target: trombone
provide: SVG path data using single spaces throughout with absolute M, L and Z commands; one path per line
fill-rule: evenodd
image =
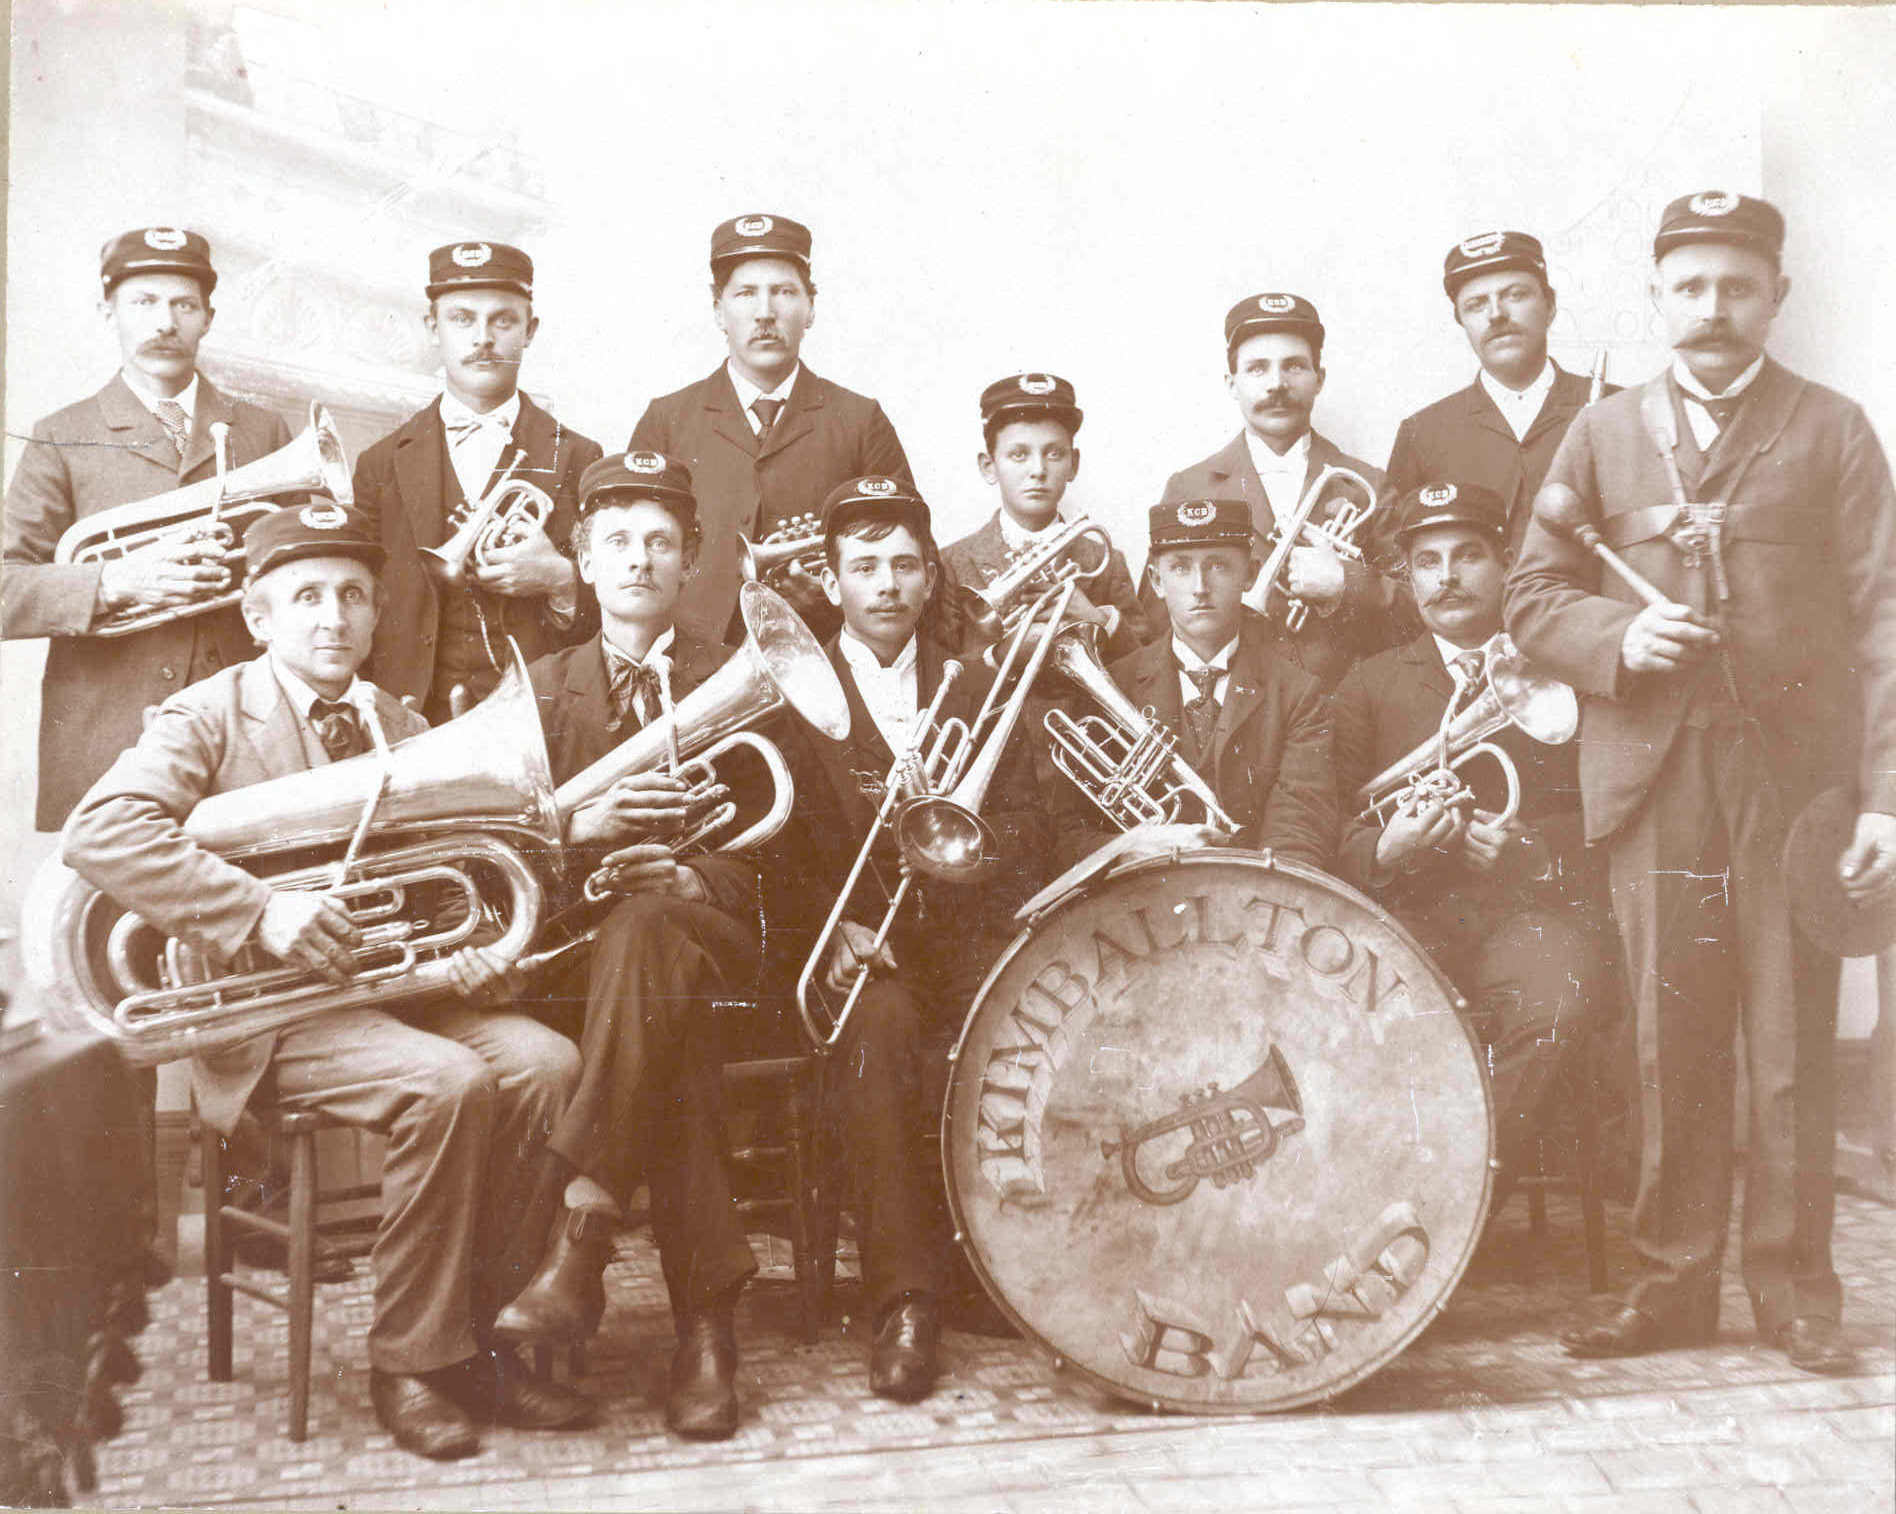
M 1290 552 L 1300 545 L 1328 545 L 1340 558 L 1363 563 L 1364 551 L 1356 539 L 1376 509 L 1377 491 L 1365 477 L 1351 469 L 1334 464 L 1323 467 L 1304 493 L 1288 521 L 1279 524 L 1275 533 L 1275 544 L 1252 588 L 1243 596 L 1245 605 L 1267 615 L 1273 594 L 1285 598 L 1284 625 L 1293 633 L 1301 631 L 1309 616 L 1309 605 L 1289 593 L 1287 572 Z M 1328 485 L 1333 478 L 1354 483 L 1364 491 L 1368 503 L 1360 506 L 1347 497 L 1338 498 L 1333 511 L 1325 520 L 1314 519 Z

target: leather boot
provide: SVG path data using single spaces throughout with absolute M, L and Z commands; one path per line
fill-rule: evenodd
M 611 1256 L 615 1217 L 603 1210 L 567 1210 L 545 1258 L 531 1282 L 498 1314 L 491 1331 L 496 1340 L 540 1344 L 569 1344 L 587 1341 L 597 1330 L 605 1309 L 604 1269 Z
M 686 1314 L 677 1323 L 677 1344 L 669 1371 L 665 1410 L 667 1424 L 676 1434 L 699 1439 L 726 1439 L 736 1432 L 740 1415 L 735 1379 L 738 1356 L 732 1312 L 733 1289 L 706 1313 Z

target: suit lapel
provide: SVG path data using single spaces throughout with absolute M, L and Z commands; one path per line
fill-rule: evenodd
M 1230 673 L 1218 719 L 1213 729 L 1206 758 L 1207 773 L 1201 774 L 1214 781 L 1227 744 L 1264 699 L 1265 661 L 1270 654 L 1241 632 L 1239 643 L 1230 665 Z
M 811 431 L 817 422 L 817 415 L 825 406 L 828 386 L 804 365 L 799 371 L 788 401 L 759 454 L 760 461 L 774 456 Z
M 1467 397 L 1467 418 L 1470 424 L 1501 437 L 1513 448 L 1521 444 L 1478 376 L 1464 393 Z
M 1176 735 L 1182 734 L 1182 698 L 1170 639 L 1168 635 L 1136 653 L 1128 669 L 1130 686 L 1125 690 L 1136 707 L 1152 710 L 1153 717 Z
M 1413 669 L 1415 681 L 1436 693 L 1444 703 L 1454 696 L 1454 682 L 1445 665 L 1431 635 L 1426 633 L 1402 647 L 1398 653 L 1399 660 Z M 1439 708 L 1433 717 L 1439 720 Z
M 861 808 L 875 804 L 864 792 L 861 774 L 872 773 L 879 782 L 893 768 L 894 758 L 872 718 L 846 660 L 842 657 L 837 640 L 833 638 L 826 651 L 844 690 L 850 716 L 850 735 L 839 743 L 812 732 L 808 738 L 820 756 L 827 775 L 846 813 L 860 818 Z
M 398 489 L 419 547 L 439 546 L 446 537 L 443 487 L 447 462 L 445 433 L 438 399 L 410 420 L 395 451 L 395 471 Z
M 244 665 L 239 677 L 239 702 L 244 718 L 244 733 L 262 770 L 275 776 L 313 766 L 327 765 L 330 760 L 321 747 L 311 750 L 304 742 L 299 722 L 274 673 L 267 654 Z
M 115 375 L 95 398 L 105 424 L 116 433 L 115 442 L 133 455 L 140 456 L 167 474 L 173 487 L 179 479 L 178 456 L 163 425 L 132 391 L 121 373 Z M 200 394 L 209 386 L 201 383 Z
M 1713 444 L 1705 460 L 1701 485 L 1708 496 L 1715 496 L 1735 486 L 1755 455 L 1769 447 L 1788 423 L 1801 394 L 1802 382 L 1768 358 L 1745 400 Z
M 513 428 L 513 446 L 504 449 L 483 491 L 490 492 L 511 461 L 516 463 L 513 476 L 537 481 L 541 487 L 551 489 L 550 483 L 559 473 L 563 427 L 553 416 L 536 405 L 522 392 L 520 405 Z
M 1588 381 L 1577 375 L 1568 374 L 1556 364 L 1554 382 L 1540 410 L 1520 443 L 1522 449 L 1529 447 L 1550 428 L 1558 425 L 1563 426 L 1585 406 Z
M 746 418 L 729 374 L 728 365 L 721 364 L 705 383 L 704 408 L 711 416 L 712 428 L 716 433 L 747 456 L 757 457 L 757 438 Z

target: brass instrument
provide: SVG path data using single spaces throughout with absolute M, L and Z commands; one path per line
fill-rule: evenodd
M 753 543 L 740 532 L 737 537 L 740 571 L 746 581 L 762 582 L 783 571 L 793 562 L 802 564 L 806 572 L 816 575 L 825 565 L 824 532 L 819 517 L 813 513 L 788 518 L 759 542 Z
M 1604 395 L 1606 386 L 1606 371 L 1609 353 L 1609 348 L 1603 345 L 1597 349 L 1590 375 L 1587 405 L 1596 404 Z
M 1559 746 L 1572 738 L 1578 727 L 1578 704 L 1573 689 L 1536 669 L 1505 632 L 1498 632 L 1484 645 L 1480 695 L 1457 715 L 1451 702 L 1439 732 L 1359 788 L 1355 797 L 1361 822 L 1387 825 L 1394 809 L 1433 800 L 1449 805 L 1473 802 L 1474 793 L 1460 782 L 1459 769 L 1480 754 L 1490 756 L 1499 764 L 1508 787 L 1508 799 L 1496 823 L 1505 825 L 1517 814 L 1521 796 L 1518 770 L 1504 750 L 1487 739 L 1513 725 L 1539 743 Z
M 518 458 L 469 513 L 463 525 L 439 547 L 421 549 L 422 564 L 441 584 L 453 586 L 465 585 L 474 568 L 487 566 L 496 551 L 525 539 L 534 531 L 543 529 L 554 512 L 554 502 L 546 492 L 530 482 L 513 476 Z
M 1287 522 L 1280 523 L 1274 535 L 1275 544 L 1252 588 L 1243 596 L 1246 606 L 1268 615 L 1270 597 L 1275 594 L 1286 599 L 1284 623 L 1293 634 L 1301 630 L 1309 617 L 1309 605 L 1289 594 L 1287 580 L 1290 551 L 1301 545 L 1328 545 L 1339 557 L 1362 563 L 1365 553 L 1356 539 L 1376 510 L 1377 491 L 1359 472 L 1336 465 L 1326 465 L 1310 484 Z M 1363 490 L 1368 503 L 1362 506 L 1347 497 L 1338 499 L 1330 517 L 1320 521 L 1313 519 L 1333 478 L 1351 482 Z
M 200 846 L 252 871 L 274 888 L 320 891 L 339 901 L 363 932 L 350 981 L 338 985 L 309 970 L 277 964 L 250 947 L 233 963 L 212 962 L 198 947 L 161 932 L 53 860 L 35 874 L 26 905 L 29 972 L 55 1017 L 111 1039 L 134 1064 L 149 1065 L 191 1056 L 331 1010 L 409 1000 L 449 989 L 448 957 L 464 945 L 482 945 L 510 962 L 522 957 L 540 926 L 545 899 L 538 858 L 559 845 L 558 815 L 535 699 L 516 648 L 512 667 L 491 696 L 467 715 L 388 748 L 370 710 L 365 710 L 376 751 L 206 798 L 188 816 L 184 829 Z
M 242 598 L 243 534 L 250 522 L 281 507 L 271 501 L 278 495 L 320 490 L 344 505 L 353 504 L 351 473 L 341 438 L 323 405 L 312 402 L 308 429 L 278 450 L 234 469 L 227 468 L 223 446 L 218 446 L 218 476 L 82 517 L 61 534 L 52 558 L 56 564 L 87 564 L 114 561 L 173 537 L 213 541 L 222 548 L 233 578 L 229 589 L 179 605 L 126 609 L 103 617 L 87 634 L 116 638 L 234 604 Z
M 1004 569 L 982 588 L 960 584 L 962 610 L 979 633 L 990 642 L 999 642 L 1013 631 L 1017 616 L 1033 601 L 1066 581 L 1093 582 L 1110 567 L 1112 546 L 1106 530 L 1082 516 L 1061 523 L 1060 528 L 1014 554 Z M 1096 539 L 1101 549 L 1100 562 L 1090 570 L 1082 570 L 1076 560 L 1061 562 L 1060 558 L 1087 537 Z

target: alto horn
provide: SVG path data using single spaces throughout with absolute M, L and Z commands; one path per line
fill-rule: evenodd
M 1376 510 L 1377 492 L 1367 479 L 1353 469 L 1327 464 L 1311 482 L 1289 519 L 1278 526 L 1274 545 L 1253 586 L 1244 596 L 1246 606 L 1268 615 L 1270 597 L 1277 594 L 1286 600 L 1284 624 L 1293 634 L 1301 630 L 1308 618 L 1309 606 L 1288 592 L 1288 563 L 1291 550 L 1304 545 L 1326 544 L 1340 557 L 1361 563 L 1365 556 L 1357 538 Z M 1364 492 L 1368 504 L 1360 505 L 1346 496 L 1338 499 L 1329 518 L 1320 521 L 1313 518 L 1323 501 L 1324 491 L 1333 479 L 1352 482 Z
M 1030 600 L 1068 580 L 1090 583 L 1106 572 L 1111 562 L 1112 545 L 1106 530 L 1082 516 L 1061 523 L 1059 529 L 1021 549 L 984 588 L 960 585 L 962 610 L 985 640 L 998 643 L 1008 632 L 1010 617 Z M 1090 570 L 1080 568 L 1076 559 L 1060 560 L 1081 541 L 1093 537 L 1102 549 L 1099 563 Z
M 116 638 L 234 604 L 242 597 L 242 535 L 252 521 L 281 507 L 270 501 L 282 494 L 322 491 L 343 505 L 353 504 L 351 473 L 343 443 L 324 406 L 311 403 L 308 428 L 281 449 L 234 469 L 224 469 L 220 446 L 218 476 L 85 516 L 67 529 L 56 544 L 53 561 L 59 564 L 86 564 L 116 560 L 174 536 L 214 540 L 223 548 L 234 579 L 229 589 L 179 605 L 119 611 L 101 618 L 87 634 Z
M 444 585 L 459 586 L 467 581 L 473 568 L 486 567 L 495 551 L 522 540 L 534 531 L 543 529 L 555 510 L 551 497 L 536 485 L 513 476 L 518 458 L 469 513 L 463 525 L 439 547 L 420 549 L 424 568 Z

